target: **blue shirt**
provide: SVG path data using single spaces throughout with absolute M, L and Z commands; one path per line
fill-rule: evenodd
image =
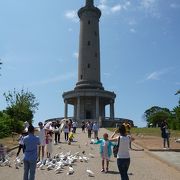
M 108 156 L 109 158 L 112 154 L 112 151 L 111 146 L 115 146 L 115 143 L 112 142 L 108 140 L 107 139 L 108 143 L 108 147 L 107 145 L 108 151 Z M 100 139 L 98 140 L 93 144 L 100 144 L 100 153 L 102 156 L 103 150 L 103 145 L 105 141 L 104 139 Z
M 40 142 L 39 138 L 33 135 L 34 134 L 30 134 L 24 137 L 24 142 L 23 140 L 25 148 L 24 156 L 24 160 L 37 160 L 38 155 L 37 154 L 37 147 L 40 143 Z

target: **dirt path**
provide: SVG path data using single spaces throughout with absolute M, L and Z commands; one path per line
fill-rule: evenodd
M 88 163 L 82 162 L 76 162 L 73 166 L 74 170 L 75 170 L 74 174 L 70 176 L 66 175 L 67 171 L 67 167 L 65 167 L 61 174 L 55 174 L 54 170 L 49 171 L 45 170 L 41 170 L 37 169 L 36 174 L 36 180 L 55 180 L 59 179 L 68 180 L 72 179 L 75 180 L 94 179 L 103 180 L 119 180 L 120 178 L 117 168 L 116 163 L 116 159 L 112 157 L 110 164 L 110 169 L 109 167 L 110 173 L 106 174 L 100 172 L 101 168 L 101 160 L 99 154 L 99 145 L 89 144 L 86 133 L 82 133 L 78 128 L 78 132 L 75 136 L 75 140 L 78 142 L 74 142 L 71 146 L 64 142 L 64 137 L 62 134 L 61 139 L 62 143 L 53 146 L 53 154 L 67 151 L 71 151 L 72 153 L 85 151 L 85 153 L 88 157 L 89 153 L 96 155 L 95 158 L 91 158 Z M 155 159 L 147 154 L 146 152 L 142 151 L 131 151 L 131 163 L 129 171 L 129 175 L 130 179 L 135 180 L 175 180 L 179 180 L 180 172 L 165 164 L 160 161 Z M 17 169 L 13 167 L 9 168 L 10 167 L 0 167 L 0 180 L 21 180 L 23 173 L 23 168 Z M 88 177 L 86 173 L 87 168 L 91 169 L 95 173 L 95 177 Z M 112 133 L 105 129 L 101 129 L 99 133 L 99 137 L 101 137 L 104 132 Z

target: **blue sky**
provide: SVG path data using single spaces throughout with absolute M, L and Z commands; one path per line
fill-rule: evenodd
M 178 97 L 173 94 L 180 88 L 180 25 L 179 21 L 180 17 L 180 0 L 95 0 L 95 5 L 99 7 L 102 11 L 102 16 L 100 20 L 101 52 L 101 80 L 106 90 L 114 91 L 117 95 L 115 107 L 115 116 L 132 119 L 137 126 L 145 126 L 146 124 L 142 117 L 145 110 L 155 105 L 172 109 L 178 102 Z M 62 97 L 63 92 L 73 89 L 77 81 L 77 64 L 79 32 L 79 20 L 76 13 L 78 9 L 84 5 L 86 0 L 0 0 L 0 58 L 3 63 L 0 80 L 0 110 L 6 109 L 6 102 L 3 93 L 16 88 L 17 90 L 26 89 L 34 93 L 40 103 L 39 108 L 34 117 L 35 125 L 39 121 L 43 121 L 49 118 L 60 117 L 64 116 L 64 105 Z M 69 109 L 69 115 L 72 116 L 72 106 Z

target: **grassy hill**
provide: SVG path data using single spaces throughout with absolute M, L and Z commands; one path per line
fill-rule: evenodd
M 143 134 L 145 136 L 156 136 L 160 137 L 161 136 L 161 132 L 160 128 L 132 128 L 131 131 L 131 133 L 136 135 L 139 134 Z M 178 130 L 170 130 L 171 136 L 172 137 L 180 138 L 180 131 Z M 108 128 L 108 130 L 113 131 L 114 131 L 114 128 Z

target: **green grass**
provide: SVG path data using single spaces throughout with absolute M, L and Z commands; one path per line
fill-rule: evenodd
M 131 134 L 136 134 L 134 135 L 138 134 L 142 134 L 146 136 L 156 136 L 160 137 L 161 136 L 161 132 L 160 128 L 131 128 Z M 171 138 L 172 137 L 180 138 L 180 131 L 178 130 L 170 130 L 171 134 Z M 114 128 L 108 128 L 108 130 L 113 131 L 114 131 Z

